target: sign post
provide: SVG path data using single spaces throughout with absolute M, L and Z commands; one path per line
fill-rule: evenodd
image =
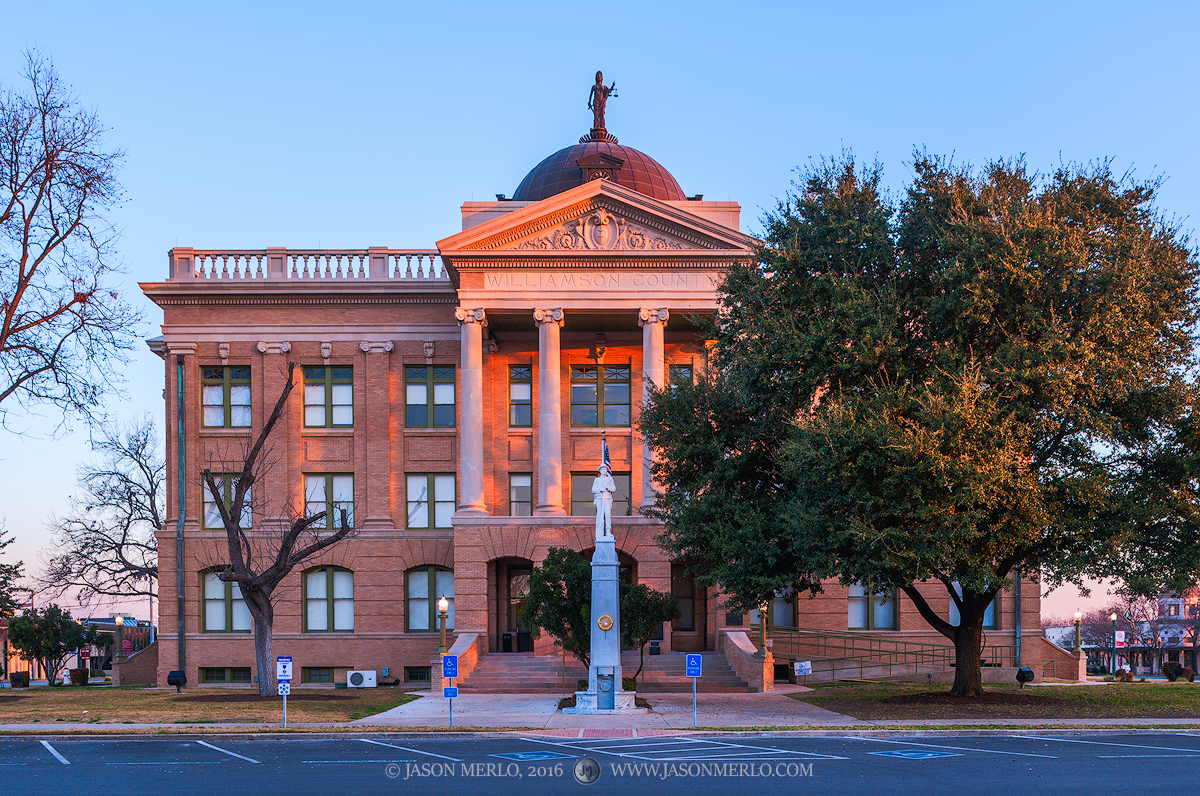
M 458 655 L 445 654 L 442 658 L 442 678 L 450 681 L 451 685 L 443 687 L 443 697 L 449 700 L 449 726 L 453 726 L 453 699 L 458 696 L 458 688 L 453 686 L 453 680 L 458 677 Z
M 693 704 L 693 727 L 697 726 L 697 680 L 702 674 L 702 656 L 699 654 L 686 654 L 685 669 L 686 676 L 692 678 Z
M 812 666 L 811 661 L 795 661 L 793 665 L 794 667 L 794 674 L 799 677 L 805 677 L 808 675 L 812 674 Z
M 277 671 L 278 693 L 283 699 L 282 727 L 286 729 L 287 717 L 287 697 L 290 692 L 290 682 L 292 675 L 292 658 L 289 656 L 277 656 Z

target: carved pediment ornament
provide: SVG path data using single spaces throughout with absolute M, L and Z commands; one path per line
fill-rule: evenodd
M 682 244 L 659 235 L 654 231 L 635 224 L 602 208 L 573 221 L 569 221 L 553 231 L 519 243 L 514 247 L 519 250 L 582 250 L 605 251 L 635 251 L 678 250 L 683 248 Z

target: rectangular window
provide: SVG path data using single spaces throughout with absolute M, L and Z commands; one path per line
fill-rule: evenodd
M 250 367 L 214 366 L 202 367 L 202 424 L 206 427 L 247 427 L 251 426 Z
M 201 489 L 203 500 L 203 527 L 210 529 L 223 529 L 224 527 L 218 506 L 206 482 L 202 478 Z M 231 510 L 236 481 L 236 476 L 232 474 L 212 474 L 219 488 L 223 503 L 227 513 Z M 244 497 L 239 528 L 248 529 L 252 527 L 252 510 L 251 489 L 247 489 Z
M 455 426 L 455 368 L 452 364 L 431 366 L 405 366 L 406 412 L 406 427 L 442 427 L 449 428 Z
M 673 386 L 683 384 L 693 384 L 693 367 L 691 363 L 670 364 L 668 368 L 668 383 Z
M 243 598 L 239 584 L 220 580 L 218 572 L 210 571 L 203 575 L 203 632 L 247 632 L 251 630 L 251 616 Z
M 532 364 L 509 365 L 509 390 L 510 406 L 509 423 L 511 427 L 532 427 Z
M 509 480 L 510 516 L 531 516 L 533 507 L 532 496 L 532 473 L 510 473 Z
M 596 473 L 572 473 L 570 486 L 571 516 L 596 516 L 595 497 L 591 491 Z M 631 512 L 631 474 L 627 472 L 612 472 L 617 491 L 613 495 L 612 516 L 629 516 Z
M 997 613 L 996 609 L 998 601 L 998 596 L 988 606 L 984 614 L 983 627 L 986 629 L 998 629 Z M 958 626 L 961 621 L 961 615 L 959 609 L 951 599 L 948 614 L 948 621 L 951 625 Z M 953 582 L 953 586 L 957 594 L 961 597 L 962 593 L 962 589 L 958 582 Z
M 577 365 L 571 367 L 571 421 L 573 426 L 623 426 L 628 427 L 630 423 L 631 368 L 629 364 L 619 365 Z
M 440 599 L 445 596 L 448 604 L 446 624 L 448 631 L 454 628 L 454 576 L 452 570 L 434 566 L 429 566 L 409 570 L 406 574 L 406 592 L 405 619 L 406 631 L 439 631 L 441 618 L 437 606 Z
M 341 528 L 341 510 L 346 509 L 348 527 L 354 527 L 354 479 L 352 474 L 305 474 L 306 515 L 311 516 L 323 511 L 326 515 L 311 526 L 315 528 Z
M 455 509 L 455 476 L 451 474 L 408 474 L 406 479 L 407 515 L 407 528 L 451 528 L 451 519 Z
M 896 602 L 894 593 L 889 591 L 878 591 L 873 593 L 863 584 L 854 584 L 849 587 L 847 611 L 847 629 L 896 629 Z
M 303 367 L 304 383 L 304 426 L 312 428 L 344 428 L 353 426 L 353 368 L 337 366 Z
M 302 670 L 302 683 L 333 683 L 333 676 L 334 670 L 330 667 L 304 667 Z
M 251 683 L 251 669 L 247 667 L 217 668 L 207 667 L 202 669 L 202 681 L 206 683 Z
M 404 669 L 404 679 L 406 683 L 429 683 L 431 678 L 431 667 L 427 666 L 406 666 Z
M 325 631 L 350 632 L 354 630 L 354 593 L 353 572 L 337 567 L 326 567 L 305 572 L 304 595 L 306 608 L 304 632 L 321 632 Z

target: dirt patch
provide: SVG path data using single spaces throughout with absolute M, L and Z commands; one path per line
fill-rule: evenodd
M 256 693 L 232 693 L 228 694 L 212 694 L 177 696 L 171 701 L 182 703 L 253 704 L 258 703 L 280 705 L 282 700 L 277 696 L 261 696 Z M 288 696 L 289 704 L 304 702 L 332 702 L 348 700 L 355 701 L 355 695 L 335 693 L 297 693 L 293 692 Z
M 23 694 L 6 694 L 0 697 L 0 705 L 15 702 L 23 699 L 27 699 L 29 695 Z

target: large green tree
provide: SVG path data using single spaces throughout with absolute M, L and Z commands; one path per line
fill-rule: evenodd
M 36 660 L 46 674 L 50 685 L 55 685 L 58 673 L 67 657 L 73 652 L 84 646 L 107 647 L 112 643 L 112 635 L 99 632 L 95 627 L 82 625 L 71 618 L 70 614 L 54 603 L 39 609 L 28 609 L 12 619 L 8 631 L 9 642 L 27 660 Z
M 22 576 L 22 570 L 23 562 L 18 561 L 14 564 L 6 564 L 0 563 L 0 619 L 11 617 L 20 603 L 17 596 L 21 589 L 17 586 L 17 582 Z M 14 541 L 11 536 L 6 537 L 4 530 L 0 527 L 0 552 Z M 0 666 L 4 662 L 0 661 Z
M 654 474 L 666 488 L 653 513 L 665 522 L 664 544 L 676 555 L 694 560 L 744 608 L 766 603 L 779 591 L 816 592 L 827 578 L 905 594 L 929 626 L 953 641 L 958 659 L 952 693 L 969 697 L 981 693 L 982 626 L 986 608 L 1017 571 L 1043 571 L 1053 580 L 1094 572 L 1113 539 L 1128 531 L 1132 508 L 1127 475 L 1165 429 L 1186 414 L 1197 310 L 1197 252 L 1154 206 L 1157 184 L 1114 175 L 1106 163 L 1063 167 L 1046 176 L 1030 173 L 1021 161 L 998 161 L 976 170 L 917 152 L 905 195 L 893 200 L 880 191 L 881 167 L 858 168 L 849 156 L 814 166 L 765 222 L 765 239 L 756 259 L 731 267 L 721 287 L 711 363 L 697 384 L 655 394 L 643 414 L 642 428 L 662 455 Z M 962 619 L 955 626 L 934 610 L 918 583 L 940 583 Z

